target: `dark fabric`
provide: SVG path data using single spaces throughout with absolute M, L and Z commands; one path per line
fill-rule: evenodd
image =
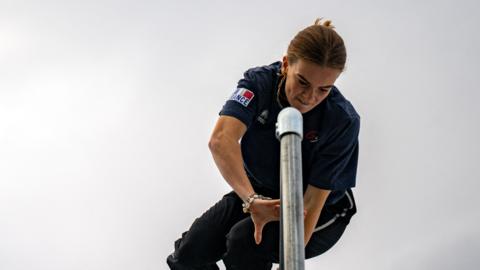
M 355 110 L 352 104 L 340 93 L 339 89 L 334 86 L 325 100 L 310 111 L 303 114 L 304 136 L 302 143 L 303 183 L 305 190 L 309 184 L 322 189 L 327 189 L 332 191 L 326 201 L 326 205 L 333 204 L 343 196 L 346 190 L 355 186 L 359 150 L 358 137 L 360 126 L 360 117 Z M 248 127 L 241 141 L 242 156 L 244 160 L 244 167 L 251 181 L 269 189 L 274 193 L 279 194 L 280 150 L 280 145 L 275 135 L 275 124 L 282 107 L 277 100 L 277 90 L 284 91 L 284 86 L 281 82 L 280 72 L 281 62 L 276 62 L 269 65 L 253 68 L 246 71 L 242 79 L 238 83 L 237 88 L 231 98 L 227 100 L 219 114 L 235 117 L 241 121 Z M 240 102 L 236 93 L 243 92 L 247 88 L 253 95 L 248 104 Z
M 305 192 L 308 185 L 331 190 L 317 224 L 322 229 L 313 234 L 305 250 L 306 259 L 322 254 L 329 249 L 338 241 L 356 210 L 351 189 L 356 183 L 356 174 L 358 158 L 358 134 L 360 126 L 360 118 L 352 105 L 340 92 L 336 87 L 332 88 L 327 98 L 309 112 L 303 114 L 304 138 L 302 142 L 302 155 L 303 187 Z M 218 269 L 216 262 L 222 259 L 228 270 L 254 270 L 271 269 L 272 263 L 278 262 L 279 242 L 279 222 L 272 222 L 266 225 L 263 231 L 262 244 L 256 245 L 254 241 L 254 227 L 250 216 L 242 212 L 241 206 L 242 202 L 235 193 L 231 192 L 227 194 L 216 204 L 195 220 L 191 227 L 175 244 L 175 250 L 166 260 L 171 269 L 181 270 L 196 269 Z M 241 148 L 245 171 L 257 193 L 274 198 L 279 198 L 280 145 L 275 135 L 275 125 L 278 114 L 287 103 L 278 103 L 278 94 L 282 95 L 285 90 L 280 75 L 281 62 L 276 62 L 269 65 L 253 68 L 246 71 L 230 98 L 225 104 L 219 114 L 235 117 L 248 127 L 241 140 Z M 331 224 L 323 229 L 324 224 Z
M 254 241 L 254 225 L 249 215 L 242 212 L 242 200 L 232 191 L 226 195 L 200 217 L 196 219 L 188 231 L 182 234 L 182 237 L 175 242 L 175 250 L 167 259 L 167 263 L 172 270 L 203 270 L 218 269 L 216 262 L 222 259 L 228 270 L 256 270 L 271 269 L 273 263 L 278 263 L 279 243 L 279 222 L 270 222 L 264 228 L 262 235 L 262 241 L 260 245 L 256 245 Z M 338 203 L 324 208 L 324 212 L 331 212 L 332 216 L 345 212 L 346 214 L 336 219 L 334 223 L 324 229 L 313 234 L 305 250 L 305 254 L 307 259 L 321 254 L 328 250 L 339 240 L 351 218 L 357 212 L 355 207 L 346 212 L 344 211 L 350 204 L 345 196 Z

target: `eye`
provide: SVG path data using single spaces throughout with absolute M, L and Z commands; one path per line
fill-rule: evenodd
M 330 90 L 330 88 L 321 88 L 321 92 L 326 93 L 324 92 L 329 92 Z
M 309 85 L 305 82 L 301 80 L 298 80 L 298 81 L 300 85 L 306 87 L 304 86 L 308 86 Z
M 320 89 L 316 89 L 316 90 L 319 95 L 323 95 L 328 93 L 329 91 L 329 89 L 323 88 L 318 88 Z

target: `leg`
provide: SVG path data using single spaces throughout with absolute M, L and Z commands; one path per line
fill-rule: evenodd
M 223 260 L 228 270 L 241 270 L 245 269 L 254 270 L 267 270 L 271 269 L 273 263 L 279 263 L 279 222 L 271 222 L 265 225 L 262 235 L 262 242 L 257 246 L 254 240 L 254 226 L 250 217 L 247 217 L 235 224 L 227 235 L 227 250 L 224 255 Z M 334 206 L 325 208 L 325 212 L 342 213 L 347 209 L 344 215 L 340 215 L 333 224 L 313 234 L 305 250 L 305 254 L 306 258 L 314 257 L 323 253 L 332 247 L 341 237 L 352 216 L 356 213 L 356 207 L 353 198 L 353 194 L 349 191 L 349 197 L 346 197 Z
M 251 270 L 270 270 L 272 267 L 272 262 L 278 262 L 279 240 L 279 222 L 271 222 L 265 225 L 262 234 L 262 241 L 258 246 L 255 242 L 254 237 L 254 227 L 253 222 L 249 216 L 235 224 L 227 235 L 227 250 L 224 255 L 223 260 L 228 270 L 242 270 L 246 269 Z
M 175 251 L 167 259 L 167 263 L 171 269 L 178 270 L 211 269 L 218 269 L 216 262 L 221 259 L 222 254 L 226 251 L 225 240 L 225 236 L 233 225 L 239 220 L 246 216 L 242 211 L 241 200 L 232 192 L 224 196 L 224 197 L 200 217 L 195 220 L 189 230 L 183 234 L 181 239 L 178 239 L 175 243 Z
M 264 228 L 262 235 L 262 242 L 257 246 L 254 240 L 254 228 L 253 223 L 249 217 L 236 224 L 227 235 L 227 251 L 224 256 L 223 260 L 228 270 L 241 270 L 245 269 L 258 270 L 267 270 L 271 269 L 273 263 L 279 263 L 279 222 L 270 222 Z M 330 249 L 341 237 L 347 225 L 343 220 L 339 219 L 331 225 L 320 231 L 314 233 L 305 249 L 305 258 L 308 259 L 319 255 Z

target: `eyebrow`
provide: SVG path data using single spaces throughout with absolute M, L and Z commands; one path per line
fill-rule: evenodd
M 309 84 L 311 84 L 310 82 L 301 75 L 297 73 L 296 75 L 301 78 L 301 79 L 305 81 Z M 328 85 L 319 87 L 320 88 L 330 88 L 334 86 L 332 85 Z

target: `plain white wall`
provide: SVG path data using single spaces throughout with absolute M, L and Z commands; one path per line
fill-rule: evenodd
M 207 147 L 208 138 L 219 111 L 246 69 L 280 60 L 292 37 L 319 17 L 330 18 L 346 42 L 348 53 L 347 70 L 336 83 L 362 116 L 360 159 L 355 193 L 359 210 L 339 243 L 327 253 L 307 261 L 307 269 L 436 269 L 474 269 L 480 262 L 480 212 L 476 209 L 480 175 L 478 168 L 480 149 L 478 72 L 480 66 L 479 3 L 472 1 L 109 1 L 14 1 L 0 0 L 0 270 L 72 269 L 90 270 L 167 269 L 165 258 L 173 249 L 173 241 L 204 211 L 230 189 L 215 167 Z

